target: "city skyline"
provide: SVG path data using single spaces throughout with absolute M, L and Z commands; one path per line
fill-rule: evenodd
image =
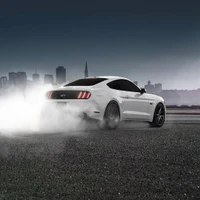
M 51 74 L 44 74 L 44 78 L 43 76 L 40 80 L 41 75 L 35 70 L 35 73 L 32 74 L 32 80 L 28 80 L 26 72 L 10 72 L 8 73 L 8 77 L 6 76 L 0 76 L 0 97 L 3 95 L 10 94 L 17 91 L 21 91 L 23 95 L 28 91 L 31 91 L 31 89 L 36 87 L 41 88 L 41 86 L 48 84 L 50 84 L 54 87 L 61 86 L 65 84 L 63 81 L 65 80 L 66 76 L 66 70 L 63 66 L 59 66 L 55 68 L 56 74 L 56 76 L 55 76 Z M 166 105 L 178 105 L 176 106 L 185 105 L 199 105 L 200 92 L 200 88 L 193 90 L 183 90 L 169 89 L 167 90 L 163 88 L 162 83 L 153 83 L 149 80 L 146 85 L 140 87 L 144 87 L 148 93 L 153 94 L 159 95 L 165 99 Z M 86 78 L 89 72 L 88 73 L 87 61 L 85 65 L 85 70 L 81 78 Z M 137 85 L 138 85 L 138 81 L 134 80 L 132 82 Z M 195 98 L 190 98 L 193 97 Z
M 195 82 L 195 84 L 188 84 L 188 86 L 184 84 L 180 84 L 181 80 L 185 82 L 186 83 L 191 81 L 190 74 L 191 76 L 190 72 L 191 68 L 187 73 L 186 69 L 185 72 L 181 72 L 181 74 L 178 74 L 174 73 L 173 76 L 168 77 L 168 81 L 163 78 L 167 76 L 160 76 L 156 78 L 154 78 L 150 75 L 148 73 L 148 69 L 146 72 L 139 74 L 140 73 L 136 70 L 130 68 L 131 70 L 132 71 L 126 74 L 126 72 L 122 73 L 119 71 L 115 70 L 115 73 L 103 73 L 95 74 L 93 69 L 91 66 L 90 71 L 90 76 L 103 76 L 101 75 L 108 76 L 122 76 L 130 79 L 131 80 L 137 80 L 140 86 L 141 85 L 145 85 L 147 82 L 149 80 L 157 83 L 162 82 L 164 89 L 177 89 L 182 90 L 186 89 L 191 90 L 200 88 L 200 85 L 198 75 L 199 73 L 197 69 L 196 72 L 193 76 L 193 82 Z M 83 64 L 75 68 L 66 67 L 70 69 L 68 75 L 71 77 L 70 80 L 73 80 L 81 77 L 83 73 Z M 43 76 L 46 74 L 51 74 L 55 76 L 56 74 L 54 71 L 54 66 L 50 67 L 48 67 L 46 71 L 37 67 L 38 72 L 40 72 L 40 75 Z M 33 72 L 36 67 L 24 69 L 22 68 L 17 68 L 20 70 L 15 70 L 14 66 L 11 71 L 21 71 L 26 71 L 28 79 L 31 79 Z M 7 76 L 9 72 L 10 71 L 6 69 L 2 74 L 1 65 L 0 68 L 0 76 Z M 173 79 L 174 76 L 174 78 L 179 77 L 178 81 L 180 82 L 179 84 L 175 84 L 177 80 Z M 136 74 L 136 76 L 133 75 Z
M 171 2 L 151 1 L 142 2 L 138 1 L 117 2 L 113 0 L 107 2 L 103 1 L 94 3 L 85 1 L 71 2 L 61 0 L 55 1 L 50 0 L 29 2 L 23 0 L 18 2 L 11 0 L 11 3 L 2 2 L 0 9 L 0 74 L 4 75 L 7 72 L 16 71 L 26 71 L 28 75 L 33 73 L 33 69 L 37 68 L 41 74 L 47 73 L 51 74 L 54 67 L 59 65 L 69 67 L 73 76 L 82 73 L 82 64 L 87 60 L 90 66 L 90 75 L 115 75 L 127 77 L 131 80 L 138 80 L 139 85 L 144 85 L 148 79 L 155 82 L 162 82 L 165 89 L 195 89 L 200 87 L 200 81 L 199 77 L 200 71 L 200 30 L 199 3 L 195 4 L 176 1 Z
M 56 85 L 61 85 L 70 81 L 68 80 L 67 79 L 66 68 L 63 66 L 59 66 L 54 69 L 55 71 L 55 73 L 45 73 L 41 75 L 38 71 L 39 70 L 35 69 L 35 73 L 33 73 L 29 76 L 28 77 L 27 72 L 18 71 L 14 72 L 10 72 L 6 73 L 9 75 L 3 75 L 3 77 L 0 73 L 0 79 L 3 79 L 5 83 L 5 81 L 11 82 L 8 84 L 16 84 L 16 78 L 17 74 L 21 74 L 26 78 L 23 78 L 24 80 L 26 79 L 26 81 L 31 81 L 37 83 L 41 83 L 48 84 L 48 83 Z M 199 90 L 200 88 L 186 89 L 188 88 L 183 89 L 173 88 L 164 88 L 162 82 L 154 82 L 154 84 L 153 85 L 151 80 L 146 80 L 146 83 L 142 85 L 136 80 L 130 80 L 139 87 L 141 88 L 145 88 L 148 92 L 153 93 L 158 93 L 164 90 L 179 90 L 181 91 L 186 90 L 191 91 L 195 90 Z M 84 78 L 91 77 L 93 76 L 88 76 L 89 73 L 87 61 L 86 61 L 84 69 L 84 72 L 82 72 L 82 76 L 78 78 Z M 60 79 L 61 77 L 61 80 L 66 80 L 65 82 L 63 81 L 59 82 L 58 79 Z M 57 75 L 57 70 L 60 69 L 61 68 L 60 74 L 59 72 Z M 71 81 L 75 80 L 75 79 L 72 78 Z M 70 70 L 67 71 L 68 72 L 70 72 Z M 64 72 L 64 74 L 61 73 Z

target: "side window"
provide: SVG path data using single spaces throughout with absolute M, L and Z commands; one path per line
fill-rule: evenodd
M 120 85 L 118 80 L 114 80 L 116 81 L 113 81 L 107 84 L 109 88 L 110 87 L 112 89 L 120 90 Z
M 140 92 L 140 89 L 132 83 L 130 81 L 124 80 L 116 80 L 114 81 L 113 81 L 107 84 L 109 88 L 110 87 L 112 89 L 127 91 L 138 92 Z
M 129 81 L 127 80 L 120 80 L 120 84 L 121 90 L 128 91 L 136 92 L 140 92 L 140 89 L 135 85 Z

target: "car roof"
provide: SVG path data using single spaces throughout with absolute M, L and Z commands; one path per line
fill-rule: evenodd
M 109 80 L 113 80 L 122 79 L 129 80 L 130 82 L 130 80 L 124 77 L 118 76 L 96 76 L 92 77 L 86 77 L 89 78 L 104 78 Z

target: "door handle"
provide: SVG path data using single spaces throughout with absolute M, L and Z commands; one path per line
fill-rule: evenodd
M 123 98 L 128 99 L 130 97 L 127 95 L 123 96 L 120 97 Z

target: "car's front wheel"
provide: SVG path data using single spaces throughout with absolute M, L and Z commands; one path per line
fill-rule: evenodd
M 165 121 L 165 108 L 163 104 L 161 103 L 159 103 L 156 107 L 154 113 L 153 121 L 149 123 L 151 127 L 162 127 L 164 125 Z
M 105 112 L 103 122 L 102 120 L 99 124 L 99 127 L 103 129 L 116 129 L 118 127 L 120 120 L 120 113 L 118 105 L 113 101 L 108 104 Z

